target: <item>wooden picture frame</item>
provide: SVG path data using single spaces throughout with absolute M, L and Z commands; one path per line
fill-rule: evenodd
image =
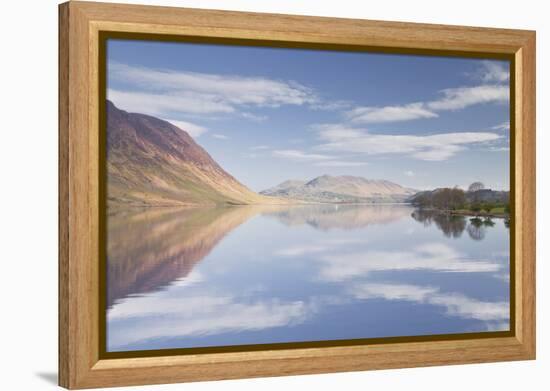
M 59 385 L 70 389 L 302 374 L 535 359 L 535 32 L 531 31 L 282 15 L 98 3 L 73 1 L 59 5 Z M 511 302 L 513 313 L 512 332 L 504 336 L 491 337 L 396 340 L 378 344 L 342 344 L 334 346 L 223 352 L 147 357 L 103 358 L 100 353 L 100 285 L 100 231 L 103 202 L 100 196 L 101 112 L 99 103 L 101 98 L 99 65 L 101 33 L 105 32 L 149 34 L 167 37 L 192 37 L 196 40 L 288 47 L 322 48 L 475 57 L 488 55 L 512 60 L 512 106 L 511 120 L 513 171 L 511 186 L 514 196 L 512 209 L 513 261 L 511 271 L 514 292 Z

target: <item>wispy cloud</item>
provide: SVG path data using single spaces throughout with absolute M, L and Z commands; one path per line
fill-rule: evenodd
M 510 151 L 510 148 L 508 147 L 489 147 L 488 150 L 492 152 L 506 152 Z
M 264 115 L 259 115 L 247 112 L 242 112 L 241 115 L 244 118 L 252 121 L 259 122 L 263 122 L 267 120 L 268 118 L 268 116 Z
M 328 161 L 323 161 L 315 163 L 316 166 L 327 167 L 357 167 L 364 166 L 368 164 L 367 162 L 354 161 L 334 160 L 330 160 Z
M 502 63 L 493 61 L 483 61 L 472 77 L 485 83 L 477 86 L 466 86 L 439 90 L 440 97 L 436 99 L 396 105 L 378 106 L 360 106 L 344 112 L 345 118 L 353 123 L 362 123 L 360 124 L 395 122 L 439 117 L 438 112 L 443 111 L 463 109 L 477 104 L 502 103 L 509 101 L 509 87 L 503 84 L 509 80 L 509 73 Z
M 502 83 L 508 81 L 510 76 L 508 67 L 505 66 L 504 63 L 492 61 L 483 61 L 480 68 L 472 74 L 473 78 L 481 80 L 487 83 Z
M 272 156 L 293 161 L 307 163 L 311 163 L 316 166 L 323 167 L 358 167 L 367 165 L 367 162 L 359 161 L 339 160 L 336 156 L 323 154 L 311 153 L 301 150 L 291 149 L 293 150 L 276 150 L 272 151 Z
M 414 177 L 415 175 L 415 173 L 413 171 L 409 170 L 405 171 L 404 174 L 408 177 Z
M 497 102 L 507 102 L 509 99 L 509 87 L 500 85 L 480 85 L 482 86 L 451 88 L 442 90 L 443 98 L 429 102 L 425 105 L 430 109 L 439 111 L 442 110 L 456 110 L 463 109 L 469 106 L 486 103 Z
M 312 90 L 296 82 L 275 80 L 262 77 L 247 77 L 236 75 L 227 75 L 156 69 L 132 66 L 114 62 L 108 64 L 109 78 L 120 83 L 128 83 L 132 84 L 132 90 L 110 89 L 108 97 L 120 107 L 127 110 L 151 114 L 163 114 L 169 111 L 175 111 L 183 113 L 231 113 L 237 111 L 237 107 L 244 106 L 269 107 L 278 107 L 282 105 L 301 105 L 318 103 L 318 99 Z M 246 111 L 241 113 L 242 117 L 256 121 L 262 121 L 266 118 Z
M 311 103 L 310 108 L 314 110 L 333 111 L 338 111 L 347 109 L 351 107 L 353 102 L 341 100 L 331 101 L 320 101 L 320 100 L 316 103 Z
M 251 150 L 266 150 L 270 149 L 270 147 L 266 145 L 258 145 L 250 147 Z
M 490 129 L 503 131 L 510 130 L 510 125 L 509 121 L 507 121 L 500 124 L 494 126 Z
M 212 134 L 212 137 L 218 139 L 225 140 L 229 139 L 229 137 L 225 135 L 221 134 Z
M 323 144 L 317 146 L 316 150 L 331 152 L 342 152 L 372 155 L 391 154 L 402 154 L 416 159 L 430 161 L 439 161 L 448 159 L 469 145 L 497 140 L 503 136 L 494 133 L 486 132 L 458 132 L 427 135 L 404 135 L 372 134 L 367 131 L 338 124 L 324 124 L 315 127 Z
M 169 92 L 158 92 L 156 93 L 150 92 L 125 91 L 113 89 L 108 89 L 107 94 L 107 98 L 115 103 L 117 107 L 130 112 L 135 112 L 163 117 L 170 116 L 174 113 L 207 114 L 220 113 L 233 113 L 235 110 L 233 106 L 225 102 L 216 100 L 211 97 L 198 95 L 188 92 L 173 93 L 173 91 Z
M 200 136 L 202 134 L 208 131 L 208 129 L 204 127 L 190 122 L 179 120 L 170 119 L 166 119 L 164 120 L 183 130 L 188 133 L 191 137 L 196 138 Z
M 427 109 L 423 103 L 418 102 L 400 106 L 368 107 L 358 107 L 345 113 L 345 115 L 351 122 L 360 123 L 379 123 L 403 121 L 424 118 L 433 118 L 439 116 L 435 113 Z
M 299 150 L 276 150 L 271 153 L 275 157 L 297 161 L 316 161 L 332 159 L 333 157 L 329 155 L 309 153 Z

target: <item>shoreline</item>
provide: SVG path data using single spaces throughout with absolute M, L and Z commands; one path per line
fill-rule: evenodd
M 510 218 L 509 214 L 505 213 L 493 213 L 481 211 L 476 212 L 471 210 L 448 210 L 433 208 L 416 208 L 419 210 L 426 210 L 436 212 L 441 214 L 445 214 L 455 216 L 473 217 L 482 218 L 499 218 L 508 219 Z
M 296 206 L 319 205 L 326 205 L 345 206 L 349 205 L 366 206 L 389 205 L 405 205 L 413 207 L 415 206 L 410 203 L 404 202 L 372 202 L 356 203 L 334 202 L 319 202 L 295 200 L 294 202 L 282 203 L 243 203 L 207 204 L 188 203 L 186 204 L 182 203 L 180 204 L 176 203 L 172 204 L 146 204 L 124 203 L 111 203 L 107 202 L 106 209 L 127 208 L 193 208 L 216 207 L 256 206 Z

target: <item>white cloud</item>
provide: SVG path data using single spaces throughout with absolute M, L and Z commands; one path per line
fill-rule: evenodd
M 450 144 L 452 145 L 441 145 L 437 148 L 432 148 L 415 152 L 411 156 L 417 159 L 427 161 L 441 161 L 446 160 L 450 158 L 460 151 L 464 150 L 464 148 L 460 146 Z
M 320 154 L 313 154 L 309 153 L 299 150 L 276 150 L 272 152 L 273 156 L 286 159 L 297 161 L 316 161 L 323 160 L 332 159 L 332 156 Z
M 480 85 L 482 86 L 467 87 L 451 88 L 442 90 L 443 97 L 441 99 L 432 101 L 427 103 L 426 106 L 430 109 L 438 111 L 445 110 L 457 110 L 465 108 L 472 105 L 495 102 L 507 102 L 509 99 L 509 86 L 493 85 Z
M 430 161 L 439 161 L 448 159 L 469 145 L 497 140 L 503 136 L 487 132 L 464 132 L 444 133 L 428 135 L 404 135 L 372 134 L 360 129 L 346 127 L 338 124 L 334 125 L 316 125 L 320 139 L 327 142 L 316 147 L 317 150 L 335 152 L 357 153 L 370 155 L 391 154 L 400 154 L 409 156 L 416 159 Z
M 510 151 L 510 148 L 508 147 L 491 147 L 487 149 L 492 152 L 506 152 Z
M 414 177 L 415 175 L 415 173 L 413 171 L 409 170 L 407 171 L 405 171 L 404 174 L 409 177 Z
M 429 110 L 420 102 L 399 106 L 369 107 L 359 107 L 345 113 L 346 117 L 353 122 L 358 123 L 378 123 L 402 121 L 424 118 L 431 118 L 438 117 L 438 115 L 432 111 Z
M 331 160 L 327 161 L 322 161 L 314 164 L 317 166 L 326 167 L 358 167 L 367 165 L 369 163 L 365 162 L 346 161 L 340 160 Z
M 354 128 L 344 125 L 334 124 L 318 124 L 311 127 L 318 132 L 319 136 L 322 140 L 329 141 L 342 141 L 360 138 L 362 136 L 366 133 L 360 129 Z
M 310 108 L 314 110 L 333 111 L 338 111 L 346 109 L 353 105 L 350 101 L 338 100 L 337 101 L 327 102 L 319 101 L 318 103 L 314 103 L 310 105 Z
M 471 318 L 486 321 L 509 319 L 509 302 L 486 302 L 472 299 L 460 294 L 440 294 L 430 298 L 430 303 L 436 305 L 442 305 L 446 307 L 448 315 L 457 316 L 463 318 Z
M 170 119 L 166 119 L 164 120 L 183 130 L 188 133 L 191 137 L 196 138 L 200 136 L 202 134 L 208 131 L 205 127 L 194 124 L 186 121 Z
M 510 125 L 509 121 L 507 121 L 500 124 L 494 126 L 490 129 L 496 130 L 500 130 L 503 131 L 510 130 Z
M 475 77 L 480 79 L 484 82 L 490 83 L 495 82 L 500 83 L 508 81 L 510 76 L 509 71 L 502 62 L 488 61 L 483 61 L 482 66 L 474 75 Z
M 131 66 L 119 63 L 109 63 L 109 78 L 121 83 L 128 83 L 132 85 L 133 91 L 110 90 L 109 98 L 117 105 L 127 110 L 152 114 L 162 114 L 168 111 L 197 114 L 218 113 L 233 113 L 239 106 L 278 107 L 282 105 L 302 105 L 316 103 L 318 99 L 312 90 L 294 81 L 282 81 L 259 77 L 249 77 L 156 69 Z M 240 114 L 245 118 L 257 121 L 261 121 L 266 118 L 246 111 Z
M 428 297 L 438 292 L 438 288 L 426 286 L 428 287 L 405 284 L 395 284 L 373 283 L 356 284 L 351 290 L 355 297 L 361 299 L 369 299 L 382 298 L 386 300 L 399 300 L 406 301 L 425 302 Z
M 490 61 L 483 61 L 480 68 L 471 75 L 486 84 L 475 86 L 466 86 L 441 90 L 442 97 L 433 101 L 417 102 L 399 105 L 375 106 L 369 106 L 357 107 L 344 113 L 346 118 L 353 123 L 379 123 L 403 121 L 438 117 L 438 111 L 463 109 L 473 105 L 489 103 L 503 103 L 509 101 L 509 86 L 501 84 L 509 81 L 509 72 L 502 62 Z
M 241 116 L 246 119 L 257 122 L 263 122 L 267 120 L 268 118 L 268 116 L 262 115 L 258 115 L 251 113 L 247 112 L 243 112 L 242 114 L 241 112 Z
M 230 137 L 227 136 L 222 134 L 212 134 L 212 137 L 217 139 L 226 140 Z
M 257 145 L 249 148 L 252 150 L 266 150 L 270 149 L 270 147 L 266 145 Z
M 112 89 L 108 89 L 107 94 L 107 98 L 113 102 L 117 107 L 127 111 L 163 117 L 179 112 L 183 113 L 200 114 L 225 113 L 231 113 L 235 111 L 233 106 L 225 102 L 216 100 L 213 96 L 198 95 L 188 92 L 182 92 L 178 93 L 170 92 L 163 93 L 157 92 L 131 92 Z

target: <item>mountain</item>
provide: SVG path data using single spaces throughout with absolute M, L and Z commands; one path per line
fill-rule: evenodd
M 113 205 L 155 205 L 159 206 L 180 205 L 197 205 L 269 203 L 274 199 L 256 194 L 240 183 L 215 162 L 209 154 L 190 137 L 188 133 L 166 121 L 151 116 L 135 113 L 129 113 L 119 109 L 111 102 L 107 101 L 107 182 L 108 204 Z
M 324 175 L 315 178 L 309 181 L 289 180 L 282 183 L 272 188 L 264 190 L 260 194 L 276 197 L 293 199 L 314 202 L 332 203 L 383 202 L 402 202 L 417 192 L 415 190 L 406 188 L 392 182 L 385 180 L 372 180 L 361 177 L 351 176 L 334 176 Z

